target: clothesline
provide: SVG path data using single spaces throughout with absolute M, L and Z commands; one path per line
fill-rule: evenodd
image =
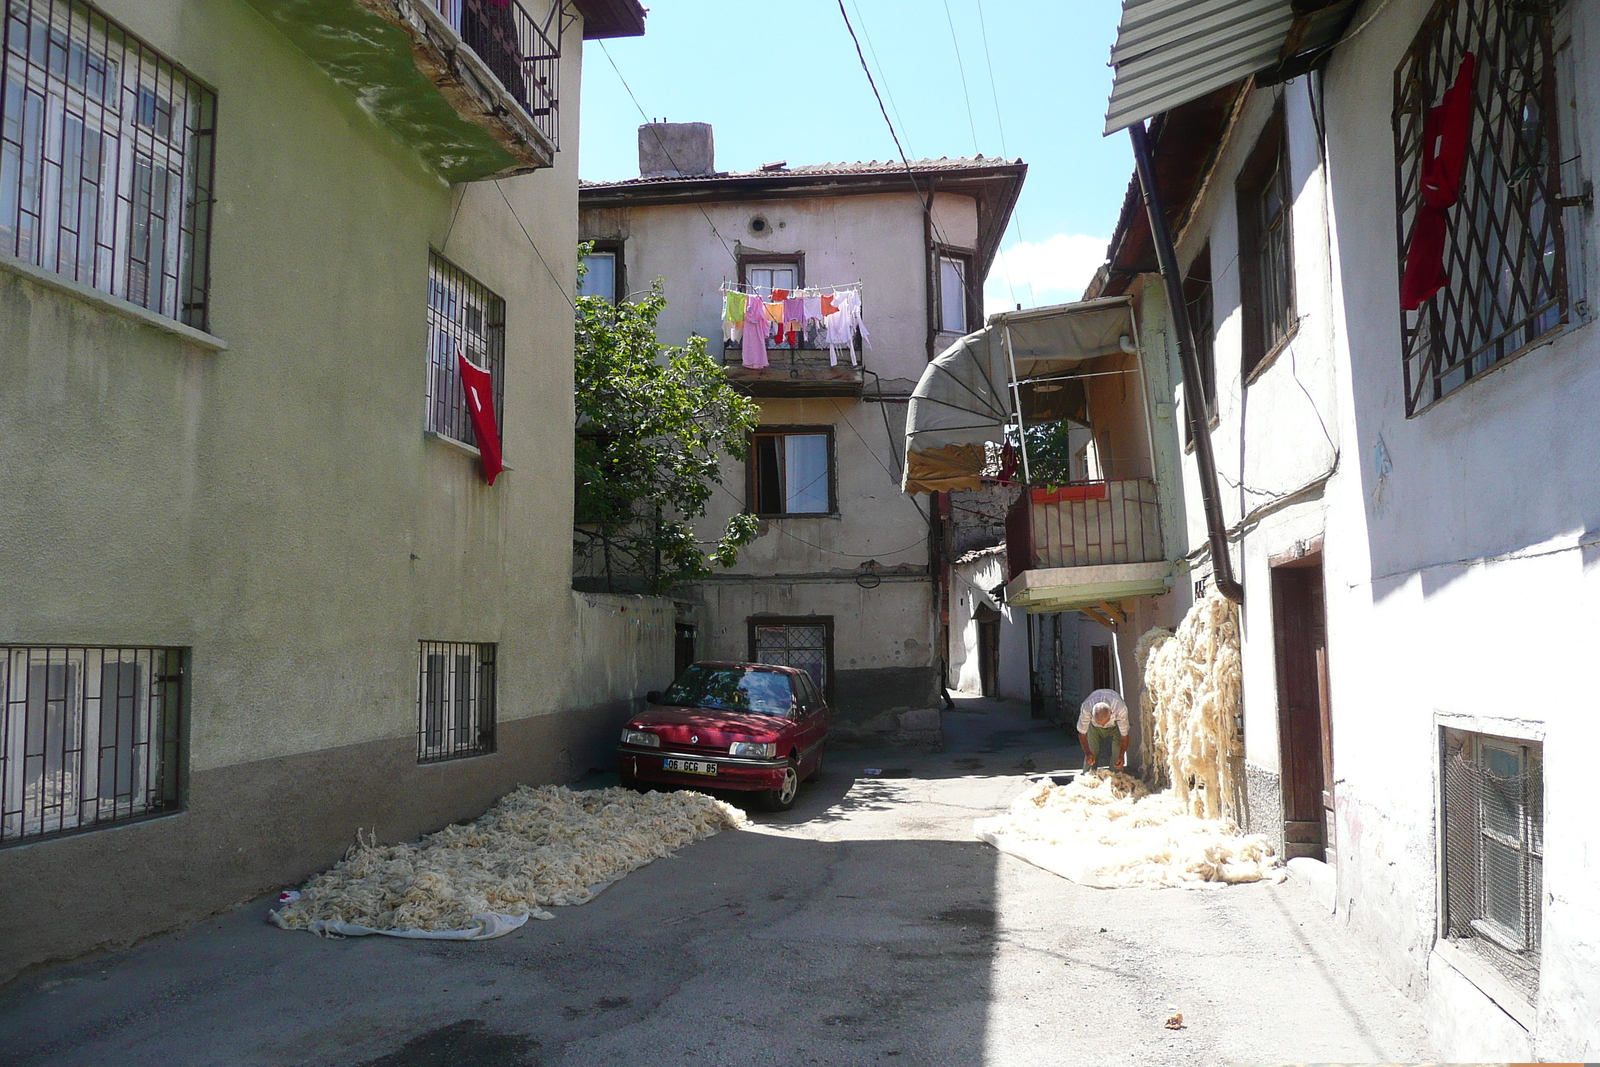
M 839 285 L 808 286 L 783 290 L 789 295 L 799 297 L 829 295 L 841 292 L 852 291 L 859 294 L 863 289 L 863 284 L 858 281 Z M 749 295 L 768 295 L 783 287 L 759 286 L 737 282 L 723 281 L 721 291 L 725 293 L 739 293 Z
M 769 366 L 767 351 L 769 340 L 776 337 L 778 344 L 797 348 L 802 339 L 819 348 L 825 344 L 830 350 L 830 365 L 837 365 L 840 347 L 848 349 L 852 364 L 858 363 L 854 339 L 859 334 L 864 347 L 870 347 L 870 339 L 861 312 L 861 283 L 796 289 L 738 286 L 725 282 L 722 288 L 724 338 L 741 345 L 743 366 L 756 370 Z

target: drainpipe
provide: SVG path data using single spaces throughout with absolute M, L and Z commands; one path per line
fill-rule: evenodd
M 1182 279 L 1155 178 L 1143 120 L 1128 127 L 1159 268 L 1164 281 L 1169 312 L 1177 338 L 1180 361 L 1182 367 L 1185 408 L 1199 470 L 1203 506 L 1216 589 L 1229 601 L 1243 603 L 1244 589 L 1235 578 L 1227 546 L 1226 531 L 1209 427 L 1210 414 L 1204 399 L 1192 329 L 1183 294 Z

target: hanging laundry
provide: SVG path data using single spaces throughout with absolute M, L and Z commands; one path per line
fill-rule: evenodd
M 1475 75 L 1475 55 L 1469 51 L 1462 60 L 1454 83 L 1443 95 L 1440 104 L 1428 110 L 1424 120 L 1419 202 L 1408 245 L 1400 289 L 1401 309 L 1413 312 L 1449 283 L 1445 260 L 1448 231 L 1448 210 L 1459 198 L 1472 122 L 1472 92 Z
M 822 296 L 805 296 L 803 300 L 803 319 L 807 322 L 819 320 L 822 316 L 821 310 Z
M 747 295 L 736 291 L 727 291 L 724 310 L 724 333 L 726 341 L 737 342 L 741 340 L 746 311 Z
M 780 288 L 771 289 L 770 300 L 781 302 L 787 299 L 789 295 L 789 290 Z
M 821 314 L 824 318 L 837 312 L 837 308 L 833 295 L 823 295 L 820 299 L 820 306 Z
M 756 369 L 768 367 L 767 347 L 766 343 L 769 321 L 766 305 L 757 297 L 747 300 L 746 313 L 742 335 L 742 365 L 747 368 Z

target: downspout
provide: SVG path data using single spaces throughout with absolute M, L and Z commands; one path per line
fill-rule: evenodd
M 1242 604 L 1245 591 L 1234 575 L 1227 544 L 1226 531 L 1209 428 L 1210 413 L 1205 402 L 1191 324 L 1183 296 L 1182 281 L 1172 239 L 1158 191 L 1143 120 L 1128 127 L 1159 268 L 1164 281 L 1169 313 L 1175 331 L 1183 374 L 1185 408 L 1197 462 L 1215 586 L 1225 599 Z

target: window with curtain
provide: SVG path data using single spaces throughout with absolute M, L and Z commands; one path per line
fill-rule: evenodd
M 586 270 L 579 283 L 577 295 L 581 297 L 598 297 L 614 304 L 618 301 L 617 284 L 617 255 L 613 252 L 594 251 L 582 258 Z
M 750 456 L 751 505 L 756 514 L 766 516 L 828 514 L 834 511 L 831 429 L 822 429 L 756 433 Z
M 968 262 L 965 257 L 941 255 L 939 259 L 938 318 L 941 332 L 965 334 L 968 330 L 967 303 L 967 290 L 966 286 Z

